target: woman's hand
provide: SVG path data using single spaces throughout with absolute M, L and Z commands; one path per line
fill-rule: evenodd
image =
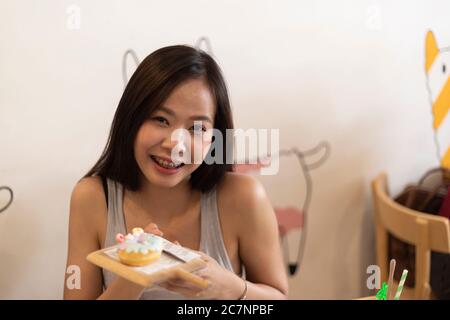
M 187 297 L 193 298 L 235 300 L 239 298 L 243 291 L 245 286 L 244 281 L 232 272 L 220 266 L 216 260 L 201 251 L 197 251 L 186 248 L 200 255 L 202 259 L 206 262 L 206 266 L 202 269 L 194 273 L 199 276 L 208 281 L 210 284 L 205 290 L 179 276 L 175 277 L 158 285 L 170 291 L 176 292 Z M 144 231 L 162 237 L 163 233 L 155 223 L 149 223 L 144 229 Z M 175 244 L 180 245 L 178 241 L 174 241 Z
M 200 255 L 202 259 L 206 262 L 206 267 L 194 273 L 210 283 L 206 289 L 202 289 L 180 277 L 173 278 L 162 283 L 159 286 L 171 291 L 176 292 L 186 297 L 192 298 L 205 299 L 236 300 L 240 297 L 245 287 L 244 280 L 240 278 L 235 274 L 219 265 L 216 260 L 202 252 L 190 250 Z
M 150 233 L 159 236 L 163 237 L 163 232 L 161 230 L 160 231 L 158 227 L 155 223 L 151 223 L 144 227 L 144 231 L 147 233 Z

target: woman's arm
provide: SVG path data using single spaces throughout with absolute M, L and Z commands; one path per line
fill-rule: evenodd
M 248 287 L 247 292 L 247 299 L 287 299 L 288 293 L 288 283 L 286 269 L 283 260 L 279 237 L 277 220 L 271 204 L 261 183 L 255 179 L 249 176 L 238 174 L 231 174 L 232 178 L 236 181 L 231 184 L 235 186 L 231 198 L 233 198 L 232 203 L 235 203 L 235 209 L 238 232 L 239 244 L 239 254 L 241 260 L 245 266 L 247 283 Z M 236 286 L 242 291 L 243 285 L 241 279 L 241 283 L 237 282 Z
M 129 281 L 119 277 L 109 285 L 106 291 L 102 292 L 103 278 L 101 269 L 86 260 L 86 256 L 90 253 L 100 249 L 98 231 L 101 224 L 105 222 L 106 205 L 102 187 L 99 179 L 94 177 L 83 179 L 76 185 L 71 195 L 69 225 L 69 233 L 67 267 L 72 266 L 78 266 L 80 279 L 79 280 L 80 286 L 67 285 L 68 279 L 70 283 L 75 274 L 66 274 L 64 285 L 64 299 L 138 299 L 143 292 L 144 288 Z

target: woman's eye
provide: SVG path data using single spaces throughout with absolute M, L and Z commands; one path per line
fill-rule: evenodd
M 194 132 L 205 132 L 206 130 L 206 128 L 204 126 L 200 125 L 195 125 L 190 128 L 193 129 Z
M 169 124 L 167 120 L 165 118 L 161 117 L 154 117 L 153 120 L 157 121 L 157 122 L 162 124 L 167 125 Z

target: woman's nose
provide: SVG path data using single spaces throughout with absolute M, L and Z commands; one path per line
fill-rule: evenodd
M 178 141 L 173 139 L 170 135 L 165 137 L 162 143 L 162 147 L 166 149 L 173 149 L 178 143 Z
M 177 156 L 181 157 L 186 153 L 189 136 L 186 136 L 186 133 L 182 130 L 174 130 L 170 135 L 166 136 L 162 143 L 162 147 L 171 151 L 171 152 L 175 151 L 177 155 Z

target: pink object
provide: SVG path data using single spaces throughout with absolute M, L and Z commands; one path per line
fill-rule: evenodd
M 270 158 L 265 158 L 261 160 L 256 161 L 258 162 L 254 164 L 234 164 L 233 167 L 233 171 L 236 172 L 241 173 L 245 173 L 258 170 L 264 167 L 266 167 L 270 165 Z
M 116 241 L 119 243 L 123 243 L 125 239 L 124 240 L 124 235 L 120 233 L 119 232 L 116 236 Z
M 442 216 L 446 217 L 450 219 L 450 188 L 449 186 L 447 193 L 447 194 L 445 197 L 442 205 L 439 212 L 439 215 Z
M 299 208 L 293 207 L 275 207 L 275 212 L 278 222 L 279 229 L 281 237 L 284 237 L 289 231 L 297 229 L 303 229 L 303 212 Z

